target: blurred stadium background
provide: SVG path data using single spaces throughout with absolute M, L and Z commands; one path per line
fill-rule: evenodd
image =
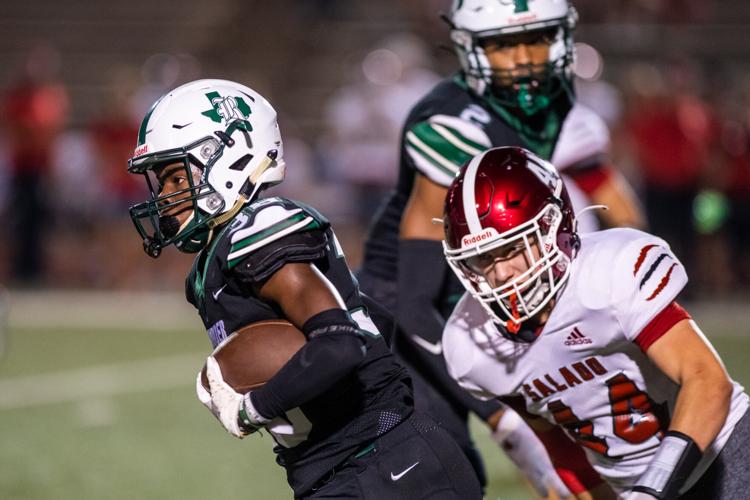
M 124 165 L 133 147 L 140 116 L 161 93 L 194 78 L 217 77 L 242 81 L 267 96 L 279 111 L 288 164 L 288 179 L 275 192 L 311 203 L 332 219 L 353 268 L 359 263 L 364 230 L 379 200 L 395 180 L 398 130 L 406 110 L 435 80 L 457 67 L 438 11 L 448 12 L 450 0 L 379 1 L 325 0 L 208 0 L 110 2 L 33 0 L 0 3 L 0 217 L 0 302 L 0 499 L 41 499 L 290 498 L 281 469 L 273 463 L 269 437 L 236 441 L 224 433 L 193 397 L 193 379 L 209 348 L 197 317 L 179 295 L 192 257 L 167 250 L 158 263 L 145 256 L 126 209 L 145 196 L 144 187 L 129 178 Z M 652 231 L 665 237 L 688 266 L 692 279 L 685 301 L 737 380 L 749 385 L 750 323 L 750 56 L 750 4 L 739 0 L 579 0 L 578 97 L 604 116 L 612 130 L 614 162 L 636 188 L 647 211 Z M 488 498 L 520 499 L 532 496 L 480 426 L 476 428 L 492 476 Z

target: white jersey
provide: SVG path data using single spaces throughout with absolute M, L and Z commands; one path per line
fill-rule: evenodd
M 507 396 L 522 396 L 528 411 L 564 428 L 566 432 L 582 446 L 595 470 L 617 490 L 624 491 L 630 488 L 645 470 L 658 446 L 674 409 L 678 387 L 651 362 L 638 345 L 644 338 L 639 336 L 654 318 L 671 304 L 687 282 L 686 272 L 663 240 L 633 229 L 612 229 L 582 235 L 581 251 L 573 261 L 569 279 L 538 339 L 530 344 L 513 342 L 501 336 L 485 310 L 470 294 L 466 293 L 453 311 L 444 331 L 443 346 L 449 373 L 463 387 L 483 399 Z M 723 427 L 683 489 L 689 488 L 700 476 L 723 447 L 736 423 L 748 408 L 748 396 L 739 384 L 735 382 L 730 411 Z
M 599 230 L 599 223 L 593 211 L 587 211 L 578 216 L 581 211 L 591 204 L 589 198 L 570 177 L 565 174 L 566 170 L 589 159 L 607 156 L 610 150 L 610 134 L 606 123 L 592 110 L 577 102 L 567 115 L 550 161 L 562 174 L 574 211 L 577 215 L 578 231 L 584 233 Z
M 580 103 L 576 103 L 565 118 L 561 131 L 550 162 L 557 167 L 560 172 L 590 159 L 609 154 L 610 146 L 610 132 L 605 122 L 592 110 Z

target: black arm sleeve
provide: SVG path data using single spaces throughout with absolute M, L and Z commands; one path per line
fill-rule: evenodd
M 308 339 L 306 343 L 265 385 L 251 393 L 251 399 L 254 407 L 265 418 L 274 418 L 317 397 L 357 367 L 365 355 L 365 340 L 360 334 L 357 326 L 342 309 L 333 309 L 316 314 L 306 322 L 302 329 Z
M 483 402 L 475 398 L 461 388 L 448 374 L 444 358 L 438 347 L 441 343 L 445 319 L 440 315 L 437 306 L 444 283 L 450 272 L 439 241 L 427 240 L 400 240 L 399 245 L 398 282 L 398 304 L 396 314 L 398 342 L 408 341 L 402 354 L 452 403 L 467 408 L 485 421 L 502 406 L 496 401 Z M 431 347 L 426 343 L 433 344 L 433 349 L 425 349 Z

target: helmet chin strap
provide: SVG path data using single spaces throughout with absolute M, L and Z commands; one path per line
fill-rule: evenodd
M 183 231 L 194 218 L 194 213 L 191 213 L 188 217 L 179 227 L 178 231 L 175 232 L 175 235 L 178 234 Z
M 549 289 L 549 284 L 540 278 L 538 278 L 538 281 L 528 293 L 530 296 L 528 300 L 525 300 L 527 309 L 533 309 L 544 299 L 545 295 Z M 514 292 L 508 299 L 508 307 L 514 319 L 518 319 L 520 316 L 519 305 L 519 298 Z M 505 326 L 510 333 L 517 334 L 520 330 L 523 322 L 517 322 L 512 319 L 508 319 Z
M 520 316 L 518 309 L 518 297 L 514 292 L 509 298 L 511 315 L 512 314 L 514 319 L 518 319 Z M 505 325 L 509 333 L 516 334 L 519 332 L 521 327 L 521 323 L 508 319 Z
M 208 227 L 212 230 L 233 218 L 242 208 L 246 203 L 254 197 L 259 187 L 258 181 L 262 175 L 271 165 L 278 155 L 278 150 L 270 150 L 267 154 L 261 161 L 259 165 L 248 178 L 248 182 L 254 188 L 249 195 L 245 189 L 241 190 L 239 197 L 231 208 L 226 212 L 217 216 L 208 222 Z

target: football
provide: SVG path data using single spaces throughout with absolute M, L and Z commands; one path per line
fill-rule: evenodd
M 236 331 L 214 349 L 212 355 L 218 362 L 224 380 L 239 393 L 243 394 L 264 385 L 306 342 L 305 335 L 289 322 L 282 320 L 269 320 L 250 324 Z M 209 391 L 209 385 L 206 375 L 205 363 L 201 372 L 202 385 Z

